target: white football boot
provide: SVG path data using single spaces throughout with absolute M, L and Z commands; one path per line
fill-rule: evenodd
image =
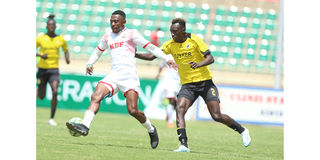
M 190 152 L 190 149 L 183 145 L 180 145 L 178 149 L 174 150 L 174 152 Z
M 251 142 L 251 138 L 249 134 L 249 132 L 247 128 L 245 128 L 245 130 L 241 133 L 242 141 L 243 145 L 246 147 L 248 147 L 249 146 Z
M 57 126 L 57 123 L 53 120 L 55 119 L 51 119 L 48 121 L 49 125 L 56 126 Z

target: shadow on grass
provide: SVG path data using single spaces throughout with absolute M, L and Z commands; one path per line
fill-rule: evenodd
M 87 145 L 98 146 L 96 145 L 105 146 L 112 147 L 127 148 L 138 149 L 149 150 L 152 148 L 146 147 L 135 146 L 129 145 L 125 145 L 115 144 L 111 144 L 105 143 L 107 144 L 95 143 L 84 143 L 76 142 L 72 142 L 72 144 L 81 145 Z M 212 153 L 204 152 L 200 151 L 190 151 L 190 153 L 201 154 L 214 154 Z M 165 148 L 159 149 L 160 148 L 154 150 L 166 151 L 173 152 L 173 150 L 171 149 L 167 149 Z

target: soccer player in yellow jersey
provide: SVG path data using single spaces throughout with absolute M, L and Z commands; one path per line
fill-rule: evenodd
M 175 61 L 179 66 L 178 70 L 180 78 L 180 82 L 182 86 L 177 96 L 176 117 L 177 132 L 179 140 L 181 144 L 178 149 L 174 150 L 174 152 L 190 152 L 187 142 L 187 136 L 185 127 L 185 121 L 184 117 L 188 109 L 200 95 L 203 98 L 206 104 L 212 118 L 216 121 L 224 124 L 241 134 L 243 144 L 246 148 L 250 144 L 251 140 L 248 129 L 243 127 L 229 116 L 220 112 L 220 103 L 219 94 L 217 88 L 213 82 L 211 73 L 208 66 L 213 63 L 214 59 L 207 46 L 202 39 L 193 34 L 186 33 L 186 23 L 184 19 L 178 18 L 172 20 L 170 30 L 172 38 L 161 46 L 164 53 L 173 55 Z M 141 59 L 150 60 L 156 58 L 151 54 L 136 54 L 136 57 Z
M 57 35 L 55 32 L 56 27 L 56 23 L 54 19 L 54 15 L 49 15 L 47 23 L 47 27 L 48 33 L 40 35 L 36 38 L 36 48 L 40 47 L 40 53 L 36 53 L 36 56 L 41 58 L 38 64 L 37 81 L 38 88 L 37 91 L 37 96 L 41 99 L 45 98 L 46 90 L 46 85 L 48 81 L 51 87 L 52 93 L 51 109 L 51 113 L 50 118 L 48 122 L 51 125 L 55 126 L 58 124 L 54 120 L 55 110 L 56 112 L 58 90 L 60 77 L 59 72 L 59 50 L 61 46 L 65 54 L 65 59 L 67 64 L 70 64 L 70 59 L 67 44 L 63 36 Z

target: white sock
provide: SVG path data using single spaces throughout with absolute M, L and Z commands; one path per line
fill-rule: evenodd
M 168 104 L 166 108 L 167 108 L 168 119 L 168 123 L 173 123 L 173 118 L 174 108 L 172 104 Z
M 95 115 L 93 111 L 89 110 L 88 109 L 85 113 L 84 118 L 82 122 L 82 124 L 83 124 L 89 128 L 92 121 Z
M 154 128 L 151 124 L 151 123 L 148 118 L 146 118 L 146 122 L 141 124 L 147 129 L 149 133 L 153 133 L 154 132 Z

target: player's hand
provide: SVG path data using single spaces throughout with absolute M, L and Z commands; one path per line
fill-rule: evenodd
M 187 64 L 190 64 L 190 67 L 193 69 L 199 68 L 200 67 L 198 63 L 192 61 Z
M 168 60 L 167 63 L 167 65 L 171 68 L 176 69 L 174 70 L 178 70 L 179 66 L 172 60 Z
M 45 53 L 41 56 L 41 58 L 46 59 L 48 59 L 48 56 L 47 55 L 49 54 Z
M 91 65 L 87 65 L 86 71 L 86 75 L 89 75 L 87 74 L 92 75 L 93 71 L 93 66 Z
M 67 65 L 68 64 L 70 63 L 70 59 L 68 57 L 66 60 Z

